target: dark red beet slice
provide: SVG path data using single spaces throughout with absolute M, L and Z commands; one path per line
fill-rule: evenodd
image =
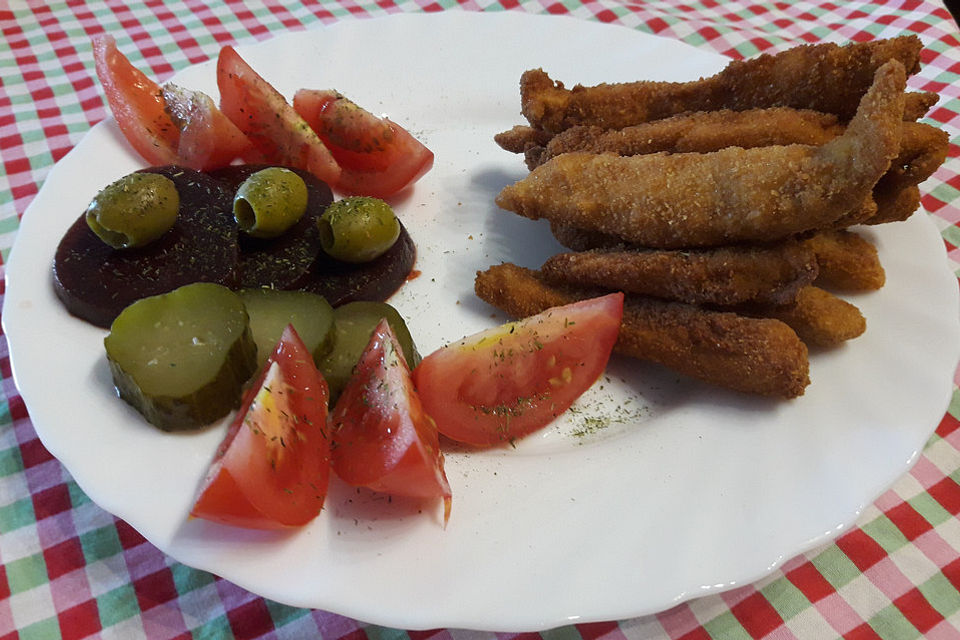
M 383 301 L 390 297 L 405 281 L 413 268 L 416 256 L 415 244 L 401 222 L 401 233 L 394 245 L 383 255 L 368 263 L 353 264 L 337 261 L 321 252 L 312 272 L 312 279 L 301 288 L 324 296 L 331 305 L 335 307 L 350 302 L 359 300 L 372 301 Z
M 202 281 L 219 283 L 231 287 L 237 286 L 237 230 L 232 214 L 232 194 L 223 183 L 204 174 L 181 167 L 167 166 L 143 170 L 164 175 L 176 184 L 180 197 L 180 208 L 176 224 L 158 240 L 140 249 L 116 250 L 105 244 L 88 228 L 84 214 L 72 225 L 59 244 L 54 260 L 53 279 L 56 293 L 70 313 L 101 327 L 108 328 L 116 316 L 129 304 L 141 298 L 167 292 L 185 284 Z
M 356 300 L 385 300 L 402 285 L 412 268 L 415 260 L 415 246 L 405 229 L 401 225 L 401 234 L 394 246 L 378 259 L 366 264 L 354 264 L 337 261 L 325 254 L 321 248 L 316 222 L 333 198 L 328 186 L 311 174 L 297 169 L 291 169 L 303 178 L 308 188 L 309 196 L 307 212 L 295 226 L 278 238 L 265 240 L 252 238 L 240 232 L 240 286 L 248 288 L 267 287 L 290 290 L 297 289 L 322 294 L 333 307 Z M 210 175 L 227 183 L 233 191 L 252 173 L 272 165 L 238 165 L 212 171 Z
M 239 236 L 239 286 L 246 288 L 267 287 L 279 289 L 299 289 L 310 277 L 311 269 L 321 251 L 316 221 L 333 199 L 330 187 L 308 172 L 292 168 L 290 169 L 302 177 L 308 189 L 307 210 L 298 223 L 277 238 L 259 239 L 251 237 L 241 232 Z M 233 194 L 245 179 L 257 171 L 273 165 L 236 165 L 210 172 L 211 177 L 224 181 Z

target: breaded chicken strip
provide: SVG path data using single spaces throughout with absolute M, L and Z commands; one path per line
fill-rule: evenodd
M 532 219 L 544 218 L 574 227 L 614 235 L 629 243 L 656 248 L 684 248 L 779 240 L 805 231 L 828 227 L 856 207 L 860 208 L 898 153 L 905 78 L 903 66 L 894 59 L 881 67 L 844 134 L 821 146 L 792 145 L 744 149 L 733 147 L 711 153 L 655 154 L 626 157 L 577 153 L 564 154 L 535 169 L 524 179 L 503 189 L 497 197 L 498 206 Z
M 818 268 L 818 275 L 814 283 L 819 286 L 842 291 L 868 291 L 880 289 L 885 283 L 885 272 L 879 259 L 878 252 L 875 246 L 859 234 L 846 230 L 833 230 L 819 232 L 804 240 L 804 244 L 814 253 Z
M 621 354 L 658 363 L 683 374 L 730 389 L 766 396 L 792 398 L 802 395 L 809 382 L 809 366 L 806 347 L 793 330 L 778 320 L 745 317 L 731 312 L 707 311 L 696 306 L 627 295 L 619 337 L 614 349 Z M 533 315 L 550 307 L 569 303 L 596 295 L 596 291 L 548 285 L 537 272 L 510 264 L 501 264 L 477 273 L 474 289 L 480 298 L 517 318 Z
M 535 147 L 540 148 L 547 144 L 553 138 L 553 134 L 525 125 L 516 125 L 509 130 L 494 135 L 494 141 L 504 150 L 514 153 L 523 153 L 527 150 Z
M 878 211 L 878 207 L 871 193 L 858 207 L 849 211 L 836 220 L 828 228 L 845 228 L 861 224 L 876 216 Z
M 529 70 L 522 75 L 520 84 L 522 112 L 532 127 L 555 133 L 579 124 L 595 125 L 607 129 L 617 129 L 690 111 L 738 110 L 784 106 L 835 114 L 843 121 L 851 118 L 861 97 L 873 81 L 876 70 L 889 60 L 898 60 L 909 74 L 917 72 L 922 43 L 915 35 L 840 46 L 832 43 L 798 46 L 774 55 L 765 54 L 745 61 L 732 61 L 717 75 L 691 82 L 660 82 L 646 81 L 585 87 L 579 85 L 570 90 L 553 81 L 541 70 Z
M 822 144 L 841 134 L 844 129 L 833 116 L 806 111 L 781 108 L 738 112 L 724 111 L 687 114 L 618 130 L 607 131 L 596 127 L 573 127 L 553 137 L 546 146 L 531 145 L 525 152 L 526 163 L 531 170 L 555 156 L 564 153 L 582 151 L 593 153 L 611 152 L 620 155 L 634 155 L 658 152 L 710 152 L 733 146 L 748 148 L 770 145 L 803 144 Z M 856 213 L 854 220 L 841 220 L 841 227 L 864 222 L 875 224 L 905 219 L 916 210 L 919 203 L 919 192 L 914 187 L 928 178 L 946 159 L 950 139 L 945 131 L 924 123 L 902 122 L 900 149 L 887 172 L 880 178 L 872 193 L 880 211 Z
M 610 152 L 625 156 L 664 152 L 676 153 L 691 152 L 707 153 L 733 146 L 745 148 L 793 144 L 821 145 L 843 133 L 844 127 L 834 115 L 807 110 L 784 108 L 772 108 L 741 111 L 724 110 L 690 113 L 614 130 L 608 130 L 595 126 L 576 126 L 556 135 L 544 146 L 537 146 L 533 137 L 529 138 L 524 152 L 527 165 L 531 170 L 559 154 L 580 151 L 592 153 Z
M 900 150 L 887 173 L 878 181 L 877 190 L 892 193 L 907 187 L 920 184 L 934 173 L 945 162 L 949 149 L 949 136 L 947 132 L 931 125 L 920 123 L 903 123 L 901 131 L 901 139 Z
M 691 113 L 617 130 L 604 130 L 598 127 L 577 126 L 556 135 L 543 147 L 532 143 L 524 152 L 527 166 L 531 170 L 558 155 L 571 152 L 610 153 L 627 156 L 661 152 L 679 153 L 688 152 L 708 153 L 728 147 L 752 148 L 765 146 L 798 144 L 821 145 L 842 134 L 845 128 L 831 115 L 803 110 L 779 108 L 738 112 L 724 111 Z M 949 137 L 945 131 L 924 123 L 902 122 L 899 153 L 878 183 L 878 188 L 890 193 L 923 182 L 945 161 L 948 151 Z
M 794 302 L 800 289 L 813 282 L 817 274 L 817 263 L 813 250 L 801 242 L 787 241 L 770 246 L 744 246 L 697 250 L 644 250 L 592 251 L 557 254 L 547 259 L 540 270 L 545 280 L 554 284 L 604 288 L 694 304 L 732 306 L 750 302 L 770 306 L 780 306 Z
M 905 94 L 904 121 L 915 121 L 925 116 L 930 109 L 938 102 L 939 97 L 937 93 L 933 92 L 908 92 Z
M 810 285 L 817 273 L 817 263 L 812 250 L 799 242 L 789 242 L 777 247 L 736 247 L 687 252 L 663 250 L 565 253 L 550 257 L 540 269 L 541 280 L 553 285 L 619 291 L 673 301 L 717 307 L 740 307 L 736 311 L 751 315 L 778 319 L 790 326 L 807 346 L 831 347 L 861 335 L 866 329 L 865 320 L 857 307 L 820 288 Z
M 917 185 L 909 186 L 899 190 L 882 189 L 879 184 L 875 189 L 874 197 L 877 204 L 877 210 L 875 214 L 864 221 L 865 224 L 873 225 L 906 220 L 917 210 L 920 204 L 920 191 Z
M 595 231 L 589 231 L 555 221 L 550 221 L 550 231 L 560 244 L 573 251 L 604 250 L 611 251 L 640 247 L 633 247 L 615 236 Z
M 866 331 L 866 322 L 860 310 L 854 305 L 816 286 L 807 286 L 802 288 L 795 302 L 789 305 L 756 310 L 758 316 L 780 320 L 792 328 L 803 342 L 809 347 L 830 348 L 861 335 Z
M 500 147 L 509 152 L 527 154 L 527 165 L 531 170 L 551 157 L 563 152 L 589 149 L 565 148 L 567 143 L 556 142 L 546 157 L 541 157 L 551 140 L 579 127 L 590 127 L 600 132 L 618 131 L 584 123 L 556 134 L 527 125 L 516 125 L 509 130 L 496 134 L 493 139 Z M 913 122 L 924 116 L 938 100 L 938 94 L 931 92 L 906 92 L 904 98 L 904 122 Z M 726 143 L 711 149 L 698 148 L 697 144 L 682 145 L 690 148 L 674 148 L 673 151 L 699 151 L 714 150 L 727 146 L 761 146 L 765 144 L 787 144 L 792 143 L 817 144 L 802 137 L 790 136 L 787 141 L 765 142 L 749 144 L 750 136 L 762 136 L 764 130 L 770 131 L 776 124 L 776 120 L 766 120 L 753 126 L 762 127 L 761 131 L 750 134 L 739 144 Z M 765 117 L 764 111 L 791 111 L 803 114 L 810 114 L 810 119 L 821 118 L 829 127 L 837 127 L 838 119 L 832 114 L 826 114 L 806 109 L 793 109 L 785 107 L 772 107 L 767 109 L 758 108 L 750 109 L 748 113 Z M 742 113 L 728 109 L 716 111 L 689 112 L 640 124 L 665 123 L 688 116 L 699 117 L 711 113 Z M 722 128 L 706 133 L 728 137 L 723 130 L 738 125 L 737 121 L 723 117 L 719 124 Z M 779 123 L 781 127 L 791 128 L 796 125 L 788 119 Z M 647 153 L 669 149 L 665 148 L 652 148 L 637 153 Z M 805 133 L 808 122 L 801 122 L 801 136 Z M 687 137 L 696 139 L 696 134 L 683 134 Z M 632 153 L 621 153 L 621 155 L 632 155 Z M 663 144 L 650 141 L 656 145 Z

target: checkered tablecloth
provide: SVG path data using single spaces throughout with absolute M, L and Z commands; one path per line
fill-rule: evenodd
M 668 0 L 621 2 L 610 0 L 395 0 L 166 2 L 0 1 L 0 256 L 5 260 L 16 239 L 19 219 L 41 186 L 51 166 L 78 142 L 90 127 L 108 115 L 93 68 L 89 36 L 104 31 L 113 33 L 135 64 L 160 80 L 188 65 L 214 57 L 223 44 L 263 39 L 284 31 L 390 13 L 456 10 L 570 14 L 580 19 L 616 23 L 736 57 L 779 50 L 802 42 L 860 40 L 914 32 L 924 40 L 923 71 L 909 82 L 912 88 L 939 92 L 941 101 L 927 117 L 956 137 L 960 123 L 960 32 L 942 3 L 925 0 L 859 2 L 815 0 Z M 293 608 L 263 599 L 213 575 L 181 565 L 146 542 L 133 528 L 95 506 L 39 441 L 11 376 L 5 341 L 0 341 L 0 640 L 107 638 L 306 638 L 353 639 L 494 638 L 494 634 L 448 630 L 416 632 L 375 627 L 325 611 Z M 539 635 L 551 639 L 638 638 L 960 638 L 960 401 L 955 380 L 953 402 L 915 466 L 861 515 L 857 525 L 834 542 L 807 552 L 755 584 L 677 605 L 672 609 L 641 618 L 571 626 L 539 634 L 496 634 L 498 638 Z M 960 255 L 960 152 L 954 142 L 947 162 L 923 187 L 923 206 L 940 228 L 955 272 Z

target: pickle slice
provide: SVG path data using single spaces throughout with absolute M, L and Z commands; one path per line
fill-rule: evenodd
M 398 339 L 405 359 L 411 370 L 418 364 L 421 359 L 406 324 L 396 309 L 386 303 L 380 302 L 356 301 L 334 308 L 334 338 L 332 351 L 323 358 L 317 361 L 317 367 L 327 380 L 330 391 L 330 401 L 331 407 L 350 379 L 354 368 L 367 345 L 374 330 L 381 319 L 386 318 Z
M 259 288 L 241 290 L 240 294 L 250 319 L 250 327 L 257 348 L 258 368 L 265 362 L 274 349 L 285 327 L 291 322 L 315 361 L 320 360 L 332 350 L 334 337 L 333 324 L 333 308 L 321 295 L 305 292 Z
M 168 293 L 142 299 L 126 307 L 115 319 L 104 342 L 114 383 L 121 398 L 138 410 L 150 423 L 166 431 L 186 430 L 208 424 L 224 416 L 239 405 L 242 386 L 256 370 L 256 348 L 249 326 L 248 314 L 240 297 L 224 286 L 212 283 L 196 283 L 183 286 Z

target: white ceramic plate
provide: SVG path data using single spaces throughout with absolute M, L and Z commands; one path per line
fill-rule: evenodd
M 403 628 L 458 627 L 511 631 L 541 629 L 573 622 L 623 618 L 660 610 L 686 599 L 755 580 L 792 556 L 839 533 L 913 461 L 945 410 L 958 354 L 958 293 L 937 231 L 924 215 L 867 232 L 877 243 L 890 277 L 884 290 L 855 298 L 869 320 L 866 335 L 837 350 L 813 355 L 808 393 L 794 402 L 772 402 L 708 388 L 655 367 L 617 360 L 573 412 L 513 449 L 473 453 L 449 452 L 446 467 L 455 497 L 449 527 L 440 525 L 439 507 L 392 500 L 335 484 L 323 514 L 308 527 L 285 535 L 248 532 L 185 519 L 196 490 L 223 432 L 223 423 L 191 435 L 161 434 L 113 396 L 99 330 L 67 315 L 51 292 L 50 266 L 57 240 L 99 188 L 140 166 L 109 120 L 97 126 L 55 167 L 25 217 L 8 267 L 4 316 L 16 381 L 42 440 L 91 498 L 179 561 L 214 572 L 266 597 L 294 605 L 322 608 L 379 624 Z M 492 202 L 500 187 L 524 175 L 522 161 L 495 146 L 491 136 L 521 121 L 517 84 L 522 70 L 540 66 L 569 84 L 636 79 L 689 79 L 714 72 L 725 63 L 719 56 L 627 29 L 565 18 L 451 12 L 350 21 L 240 49 L 241 54 L 286 96 L 301 87 L 334 88 L 406 125 L 436 152 L 436 166 L 397 208 L 419 246 L 419 276 L 394 297 L 424 352 L 502 320 L 472 294 L 473 273 L 505 259 L 534 267 L 557 248 L 544 226 L 498 210 Z M 179 74 L 179 84 L 215 93 L 214 67 L 206 63 Z

